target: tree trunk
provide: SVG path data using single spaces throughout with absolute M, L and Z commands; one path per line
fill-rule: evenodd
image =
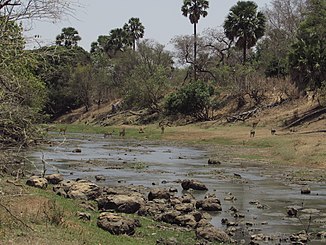
M 197 78 L 197 62 L 196 58 L 197 54 L 197 38 L 196 23 L 194 23 L 194 61 L 193 65 L 194 73 L 194 79 L 196 82 Z
M 246 49 L 247 45 L 247 39 L 245 34 L 244 38 L 243 53 L 243 65 L 245 65 L 246 61 L 246 51 L 247 47 Z
M 134 39 L 133 42 L 132 46 L 133 44 L 133 51 L 137 50 L 136 49 L 136 39 Z

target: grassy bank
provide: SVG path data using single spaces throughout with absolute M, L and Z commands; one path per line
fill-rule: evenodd
M 97 227 L 96 223 L 99 212 L 86 210 L 83 206 L 82 201 L 78 200 L 66 199 L 56 195 L 50 190 L 51 186 L 46 190 L 42 190 L 25 186 L 24 184 L 9 182 L 7 178 L 2 178 L 0 181 L 1 190 L 3 194 L 0 199 L 0 244 L 48 244 L 52 245 L 75 244 L 94 244 L 131 245 L 156 244 L 157 240 L 162 239 L 175 238 L 179 244 L 195 244 L 195 235 L 193 231 L 189 231 L 181 230 L 170 225 L 156 222 L 148 218 L 137 216 L 132 216 L 140 220 L 141 226 L 136 229 L 136 233 L 132 236 L 121 235 L 115 236 Z M 88 222 L 80 220 L 77 215 L 78 212 L 86 212 L 91 214 L 91 221 Z

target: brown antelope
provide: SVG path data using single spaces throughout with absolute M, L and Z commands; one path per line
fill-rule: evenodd
M 165 130 L 165 127 L 168 126 L 170 127 L 171 125 L 170 126 L 169 122 L 165 123 L 162 121 L 159 123 L 159 127 L 161 130 L 161 134 L 163 134 Z
M 160 126 L 161 130 L 161 134 L 163 134 L 165 129 L 165 126 L 163 125 Z
M 277 130 L 272 128 L 271 131 L 271 135 L 275 135 L 276 131 Z
M 104 133 L 104 138 L 111 137 L 112 137 L 112 136 L 114 132 L 114 130 L 111 131 L 113 132 L 108 132 Z
M 126 130 L 124 129 L 126 128 L 122 127 L 119 132 L 119 136 L 120 136 L 124 137 L 125 135 Z
M 251 129 L 250 133 L 250 137 L 255 137 L 255 130 L 253 129 Z
M 139 133 L 144 133 L 144 128 L 142 127 L 139 128 Z
M 60 127 L 59 130 L 59 134 L 61 134 L 65 135 L 66 134 L 67 126 L 63 126 L 65 127 Z
M 257 119 L 259 120 L 255 120 L 252 124 L 252 127 L 253 129 L 256 128 L 256 127 L 260 121 L 260 119 Z

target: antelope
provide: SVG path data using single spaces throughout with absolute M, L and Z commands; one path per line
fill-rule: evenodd
M 271 135 L 275 135 L 276 131 L 277 130 L 272 128 L 271 131 Z
M 61 134 L 65 135 L 66 134 L 67 126 L 63 127 L 60 127 L 59 130 L 59 134 Z
M 255 130 L 253 129 L 251 129 L 250 133 L 250 137 L 255 137 Z
M 123 128 L 125 127 L 121 128 L 119 132 L 119 136 L 120 136 L 124 137 L 125 135 L 125 128 Z
M 139 128 L 139 133 L 144 133 L 144 128 L 142 127 Z
M 253 129 L 256 128 L 256 127 L 260 121 L 260 119 L 257 119 L 259 120 L 255 120 L 252 124 L 252 127 Z
M 159 124 L 159 128 L 161 129 L 161 134 L 163 134 L 165 130 L 165 126 L 171 126 L 168 121 L 168 123 L 164 123 L 162 120 Z
M 110 132 L 104 133 L 104 138 L 111 137 L 112 137 L 112 136 L 114 132 L 114 130 L 111 131 L 113 132 Z

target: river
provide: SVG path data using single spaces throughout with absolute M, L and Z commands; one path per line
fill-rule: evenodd
M 212 213 L 212 224 L 218 227 L 224 227 L 221 222 L 222 218 L 226 218 L 230 221 L 238 221 L 229 210 L 232 206 L 237 208 L 245 217 L 238 225 L 245 231 L 243 236 L 261 233 L 280 238 L 287 237 L 291 234 L 306 230 L 310 232 L 326 231 L 326 182 L 297 183 L 286 180 L 286 173 L 292 170 L 288 167 L 279 165 L 275 167 L 264 164 L 255 164 L 251 162 L 247 164 L 244 160 L 234 159 L 215 165 L 207 165 L 211 152 L 202 148 L 185 146 L 167 142 L 149 142 L 115 138 L 105 138 L 101 135 L 92 135 L 70 134 L 65 139 L 60 135 L 53 134 L 55 138 L 52 146 L 43 147 L 31 153 L 31 158 L 41 170 L 41 157 L 47 162 L 47 173 L 61 172 L 67 179 L 81 178 L 95 181 L 95 175 L 104 175 L 106 180 L 98 183 L 100 185 L 112 186 L 121 185 L 142 185 L 146 187 L 153 187 L 176 188 L 178 191 L 177 195 L 182 195 L 183 191 L 179 181 L 188 178 L 200 180 L 209 188 L 208 192 L 193 191 L 192 194 L 198 199 L 202 198 L 208 193 L 214 193 L 221 201 L 223 212 Z M 287 211 L 290 206 L 300 208 L 299 218 L 288 217 Z M 308 195 L 302 195 L 300 190 L 304 184 L 309 184 L 312 193 Z M 325 241 L 312 240 L 309 244 L 325 244 Z M 236 200 L 224 200 L 230 195 L 234 196 Z M 237 239 L 244 239 L 249 237 L 242 237 L 238 235 Z M 214 152 L 215 157 L 219 152 Z M 81 152 L 76 152 L 77 148 Z

